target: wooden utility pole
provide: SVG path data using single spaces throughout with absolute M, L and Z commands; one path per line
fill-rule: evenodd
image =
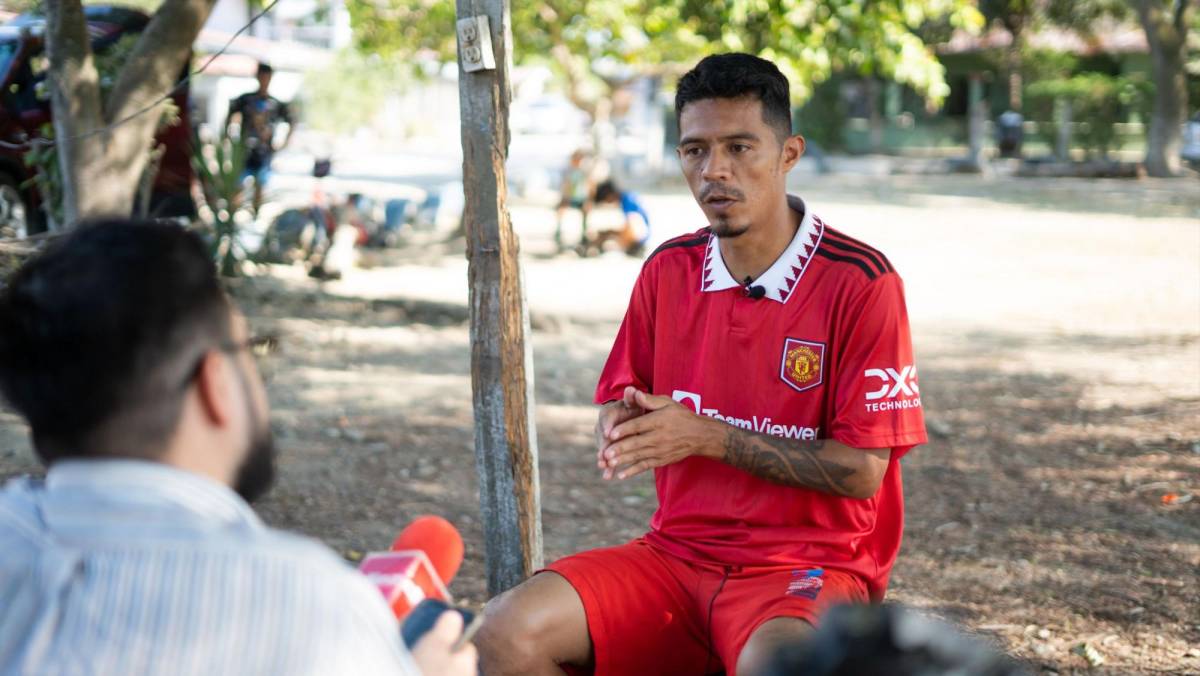
M 508 217 L 505 166 L 509 143 L 508 111 L 511 94 L 510 77 L 511 18 L 508 0 L 457 0 L 459 79 L 465 201 L 464 221 L 468 246 L 473 390 L 476 459 L 485 539 L 489 595 L 495 595 L 518 584 L 543 565 L 536 435 L 533 411 L 533 374 L 531 349 L 526 337 L 530 332 L 518 255 L 518 242 Z

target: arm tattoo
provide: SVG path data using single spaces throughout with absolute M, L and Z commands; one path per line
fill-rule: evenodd
M 840 496 L 851 495 L 853 491 L 846 481 L 856 473 L 855 469 L 829 460 L 820 458 L 818 454 L 825 444 L 823 440 L 805 441 L 778 438 L 746 431 L 731 427 L 727 432 L 724 444 L 724 462 L 765 480 L 787 486 L 806 488 Z

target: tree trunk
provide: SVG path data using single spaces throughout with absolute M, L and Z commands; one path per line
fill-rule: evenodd
M 121 185 L 121 205 L 126 213 L 131 212 L 137 185 L 147 166 L 155 134 L 160 126 L 165 104 L 160 104 L 150 111 L 140 113 L 144 108 L 172 91 L 189 61 L 192 45 L 208 17 L 216 0 L 166 0 L 143 31 L 133 52 L 120 73 L 105 107 L 105 118 L 110 124 L 126 120 L 108 139 L 107 158 L 112 173 Z
M 1175 0 L 1169 5 L 1161 0 L 1138 0 L 1137 7 L 1139 18 L 1145 31 L 1150 49 L 1155 93 L 1147 140 L 1146 169 L 1149 176 L 1166 177 L 1178 175 L 1181 167 L 1182 126 L 1186 119 L 1188 100 L 1184 67 L 1187 22 L 1192 0 Z
M 1057 122 L 1056 147 L 1055 156 L 1061 162 L 1067 162 L 1071 160 L 1070 150 L 1072 142 L 1073 120 L 1072 101 L 1070 97 L 1061 97 L 1055 101 L 1054 109 Z
M 192 44 L 215 4 L 215 0 L 166 0 L 152 18 L 122 69 L 107 102 L 101 102 L 98 80 L 80 0 L 48 0 L 47 50 L 50 60 L 51 99 L 58 153 L 64 184 L 64 221 L 67 228 L 84 218 L 131 215 L 139 183 L 148 162 L 152 143 L 163 113 L 163 103 L 142 111 L 172 91 L 189 58 Z
M 103 213 L 104 207 L 92 204 L 92 200 L 102 200 L 109 191 L 101 189 L 86 190 L 84 186 L 92 185 L 98 177 L 93 174 L 104 161 L 103 144 L 100 134 L 84 135 L 103 126 L 98 74 L 95 65 L 80 0 L 48 0 L 46 4 L 47 18 L 46 34 L 49 63 L 49 83 L 58 158 L 62 173 L 64 225 L 70 226 L 86 215 Z
M 869 144 L 872 153 L 878 154 L 884 152 L 884 123 L 881 108 L 880 84 L 878 78 L 873 75 L 865 80 L 866 96 L 869 107 Z
M 1009 109 L 1016 112 L 1021 112 L 1023 105 L 1023 75 L 1021 71 L 1021 46 L 1019 42 L 1020 34 L 1013 34 L 1013 42 L 1008 49 L 1007 60 L 1009 95 Z
M 1010 43 L 1005 54 L 1005 66 L 1007 71 L 1009 88 L 1009 109 L 1020 113 L 1023 105 L 1023 75 L 1021 71 L 1021 57 L 1024 45 L 1024 30 L 1029 21 L 1029 15 L 1032 10 L 1028 5 L 1012 7 L 1012 12 L 1003 18 L 1002 22 L 1010 35 Z
M 978 72 L 969 73 L 968 87 L 968 154 L 966 167 L 973 172 L 982 172 L 984 165 L 984 157 L 986 118 L 986 104 L 984 100 L 984 90 L 982 74 Z

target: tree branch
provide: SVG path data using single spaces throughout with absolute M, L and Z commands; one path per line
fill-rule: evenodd
M 115 180 L 129 193 L 122 198 L 132 208 L 135 188 L 147 165 L 150 147 L 161 120 L 162 106 L 128 119 L 171 91 L 181 77 L 190 57 L 192 45 L 215 4 L 215 0 L 166 0 L 155 14 L 139 38 L 126 64 L 122 67 L 105 107 L 104 116 L 107 124 L 122 123 L 105 136 L 106 163 Z
M 72 139 L 80 134 L 100 127 L 103 123 L 98 74 L 91 49 L 89 36 L 80 0 L 48 0 L 46 4 L 47 19 L 46 34 L 53 125 L 58 142 L 56 148 L 63 179 L 63 210 L 65 223 L 72 223 L 80 217 L 80 195 L 83 176 L 81 167 L 97 154 L 97 149 L 85 143 L 76 143 Z
M 1154 0 L 1136 0 L 1135 4 L 1137 13 L 1141 24 L 1146 35 L 1148 43 L 1152 51 L 1157 48 L 1160 36 L 1158 29 L 1158 14 L 1154 5 Z
M 80 0 L 49 0 L 46 5 L 47 13 L 47 50 L 51 75 L 52 96 L 65 96 L 63 112 L 68 113 L 76 122 L 94 125 L 98 123 L 100 106 L 98 76 L 95 66 L 82 6 Z
M 1175 9 L 1173 19 L 1173 25 L 1181 42 L 1186 34 L 1187 25 L 1185 21 L 1185 16 L 1189 8 L 1193 4 L 1192 0 L 1174 0 Z
M 124 118 L 171 91 L 188 61 L 192 45 L 214 6 L 216 0 L 166 0 L 141 35 L 127 63 L 123 68 L 105 106 L 105 117 L 110 123 Z M 154 113 L 147 113 L 144 120 L 130 121 L 149 139 L 159 120 Z
M 575 106 L 588 113 L 594 120 L 596 113 L 596 102 L 584 99 L 580 94 L 586 75 L 575 61 L 575 56 L 561 38 L 561 32 L 555 28 L 551 34 L 553 44 L 551 52 L 555 59 L 560 65 L 567 80 L 567 95 L 569 99 Z

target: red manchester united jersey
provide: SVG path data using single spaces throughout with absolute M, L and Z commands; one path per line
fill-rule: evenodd
M 794 196 L 789 204 L 804 215 L 793 241 L 769 270 L 747 288 L 732 278 L 723 262 L 717 238 L 706 229 L 666 242 L 647 260 L 635 285 L 630 305 L 596 389 L 597 404 L 619 399 L 628 384 L 670 398 L 698 413 L 750 431 L 797 440 L 832 439 L 858 449 L 892 448 L 891 460 L 879 491 L 870 499 L 852 499 L 768 482 L 718 461 L 695 457 L 655 470 L 659 504 L 646 539 L 681 558 L 732 565 L 794 565 L 834 567 L 860 575 L 874 600 L 882 597 L 900 542 L 903 523 L 903 500 L 899 459 L 911 448 L 926 441 L 918 382 L 901 280 L 883 254 L 826 226 Z

